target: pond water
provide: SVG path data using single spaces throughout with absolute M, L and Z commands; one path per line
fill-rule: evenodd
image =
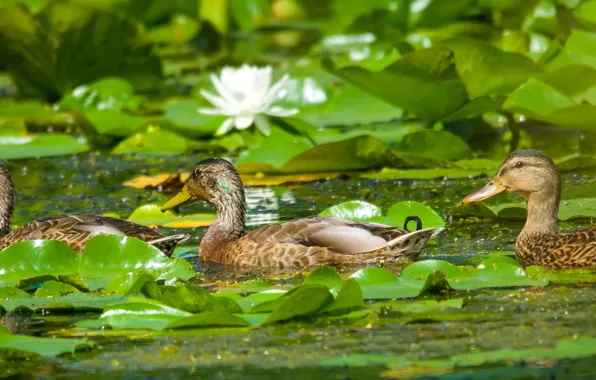
M 56 358 L 2 363 L 14 371 L 40 377 L 75 378 L 125 377 L 129 379 L 144 378 L 181 378 L 191 375 L 208 379 L 256 378 L 377 378 L 383 373 L 390 377 L 426 377 L 425 371 L 388 371 L 384 366 L 372 364 L 361 367 L 328 367 L 320 365 L 327 359 L 355 355 L 371 355 L 412 360 L 439 359 L 461 353 L 503 349 L 518 349 L 554 346 L 559 339 L 581 336 L 595 338 L 596 285 L 550 285 L 544 288 L 523 288 L 442 293 L 440 299 L 464 298 L 464 308 L 446 312 L 442 321 L 415 321 L 407 324 L 397 315 L 380 316 L 372 323 L 349 323 L 341 318 L 254 329 L 230 329 L 181 331 L 158 333 L 143 331 L 115 332 L 90 337 L 96 344 L 93 350 Z M 196 156 L 167 158 L 125 159 L 95 154 L 9 163 L 18 194 L 15 216 L 16 223 L 67 213 L 116 213 L 125 217 L 142 204 L 162 201 L 157 193 L 124 187 L 123 182 L 141 173 L 153 174 L 186 170 L 201 158 Z M 248 191 L 248 219 L 250 227 L 292 218 L 316 214 L 326 208 L 344 201 L 358 199 L 373 203 L 385 209 L 399 200 L 418 200 L 432 207 L 442 215 L 469 192 L 485 182 L 486 178 L 464 180 L 387 180 L 339 179 L 285 187 L 253 188 Z M 489 222 L 456 221 L 447 224 L 446 230 L 425 248 L 421 258 L 437 258 L 456 263 L 472 262 L 477 255 L 501 251 L 512 251 L 515 238 L 523 225 L 518 222 Z M 426 378 L 561 378 L 595 377 L 594 356 L 580 360 L 530 361 L 522 365 L 509 366 L 505 363 L 480 367 L 452 369 Z M 25 334 L 67 336 L 79 336 L 72 323 L 98 315 L 80 313 L 67 315 L 16 315 Z M 596 187 L 594 171 L 564 173 L 564 197 L 590 196 Z M 229 280 L 235 275 L 227 269 L 210 269 L 200 274 L 201 281 Z M 205 228 L 191 230 L 194 236 L 188 244 L 190 249 L 198 245 Z M 183 210 L 189 212 L 211 211 L 207 205 L 198 203 Z M 398 262 L 392 265 L 397 272 L 401 268 Z M 168 234 L 181 232 L 168 230 Z

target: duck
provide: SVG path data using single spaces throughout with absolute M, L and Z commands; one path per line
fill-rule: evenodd
M 515 243 L 516 259 L 524 266 L 537 265 L 547 268 L 596 268 L 596 226 L 562 233 L 558 228 L 557 219 L 562 192 L 562 182 L 557 167 L 549 156 L 540 150 L 525 149 L 515 151 L 508 156 L 500 166 L 495 176 L 483 187 L 466 196 L 462 202 L 467 203 L 479 202 L 504 192 L 516 194 L 524 198 L 527 204 L 527 217 L 523 228 L 517 238 Z
M 246 202 L 243 182 L 233 164 L 223 158 L 208 158 L 197 163 L 193 168 L 188 179 L 182 189 L 161 207 L 162 212 L 170 210 L 178 213 L 180 207 L 199 200 L 206 201 L 216 209 L 216 219 L 206 230 L 199 246 L 200 262 L 209 262 L 243 268 L 258 268 L 270 270 L 288 270 L 301 269 L 323 265 L 334 265 L 371 263 L 381 259 L 391 260 L 403 257 L 416 259 L 428 240 L 440 232 L 441 228 L 422 228 L 419 218 L 408 218 L 407 222 L 411 219 L 417 220 L 418 230 L 411 232 L 403 228 L 374 223 L 352 221 L 330 216 L 313 216 L 260 227 L 247 233 L 245 224 Z
M 172 254 L 176 246 L 190 238 L 189 234 L 181 234 L 166 236 L 151 228 L 115 218 L 91 214 L 65 215 L 38 220 L 22 225 L 15 229 L 11 230 L 11 223 L 15 202 L 15 190 L 9 170 L 4 162 L 0 160 L 0 251 L 15 243 L 28 240 L 57 240 L 66 243 L 70 248 L 79 253 L 83 251 L 87 241 L 92 237 L 101 234 L 109 234 L 124 235 L 137 238 L 156 247 L 168 256 Z

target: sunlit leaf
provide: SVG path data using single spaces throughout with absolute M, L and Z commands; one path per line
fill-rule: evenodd
M 286 321 L 295 318 L 312 315 L 334 301 L 333 297 L 326 286 L 318 285 L 304 285 L 294 289 L 283 296 L 283 302 L 273 310 L 270 316 L 265 320 L 264 324 L 269 324 Z
M 192 228 L 206 226 L 210 225 L 215 219 L 215 214 L 196 214 L 177 216 L 169 211 L 161 212 L 160 205 L 151 204 L 141 206 L 134 210 L 128 219 L 131 222 L 142 225 L 149 226 L 160 226 L 168 228 Z

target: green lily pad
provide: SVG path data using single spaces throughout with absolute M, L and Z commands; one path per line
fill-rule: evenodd
M 28 158 L 68 155 L 89 151 L 90 147 L 85 138 L 74 138 L 70 136 L 57 134 L 45 134 L 43 135 L 9 136 L 0 136 L 0 159 L 10 160 Z
M 63 296 L 68 294 L 73 293 L 79 292 L 79 290 L 71 285 L 56 281 L 47 281 L 39 288 L 35 292 L 35 296 L 37 297 L 54 298 Z
M 175 133 L 153 126 L 149 126 L 146 131 L 137 133 L 129 137 L 122 141 L 112 150 L 112 154 L 122 154 L 139 153 L 155 155 L 172 155 L 183 154 L 189 150 L 189 140 Z
M 383 222 L 388 225 L 397 226 L 404 221 L 410 216 L 416 216 L 421 219 L 423 228 L 439 227 L 441 228 L 445 226 L 443 219 L 434 211 L 430 208 L 419 202 L 413 201 L 403 201 L 395 204 L 390 207 Z
M 442 219 L 438 214 L 428 207 L 418 202 L 410 201 L 403 201 L 392 205 L 388 211 L 386 216 L 382 216 L 381 210 L 378 207 L 363 201 L 349 201 L 331 207 L 321 212 L 320 215 L 329 216 L 334 216 L 356 221 L 373 222 L 380 223 L 396 227 L 403 227 L 405 221 L 408 216 L 418 216 L 421 220 L 424 228 L 431 227 L 443 227 L 444 223 Z
M 318 215 L 327 216 L 333 216 L 344 219 L 356 221 L 369 221 L 375 218 L 382 217 L 382 211 L 379 207 L 364 201 L 354 200 L 356 201 L 348 201 L 331 207 L 323 211 Z M 403 220 L 401 224 L 403 225 Z
M 155 281 L 155 277 L 149 274 L 144 270 L 139 270 L 133 272 L 125 273 L 116 278 L 106 285 L 102 292 L 108 294 L 124 294 L 137 295 L 143 293 L 143 288 L 147 283 Z
M 211 225 L 210 224 L 215 220 L 215 214 L 196 214 L 177 216 L 168 211 L 162 213 L 160 209 L 161 206 L 156 204 L 147 204 L 139 207 L 133 211 L 128 220 L 134 223 L 147 226 L 160 226 L 168 228 L 191 228 Z
M 148 300 L 138 301 L 131 300 L 126 303 L 122 303 L 106 307 L 103 312 L 97 320 L 88 320 L 77 323 L 77 327 L 88 328 L 99 328 L 105 325 L 120 329 L 148 329 L 160 331 L 166 329 L 169 324 L 182 318 L 193 316 L 188 312 L 155 302 L 149 302 Z
M 329 315 L 341 315 L 363 308 L 364 304 L 363 294 L 359 284 L 353 279 L 348 279 L 340 289 L 334 301 L 322 309 L 319 313 Z
M 380 71 L 370 71 L 360 67 L 353 66 L 338 68 L 328 59 L 324 59 L 322 63 L 324 68 L 343 79 L 355 84 L 365 90 L 385 101 L 428 121 L 436 121 L 454 112 L 466 103 L 468 98 L 464 84 L 459 77 L 455 68 L 451 51 L 443 49 L 431 48 L 410 53 Z
M 534 75 L 540 72 L 540 68 L 530 58 L 518 53 L 505 52 L 483 41 L 477 39 L 458 37 L 441 42 L 438 46 L 451 50 L 454 54 L 455 65 L 458 73 L 465 85 L 470 98 L 476 98 L 488 95 L 506 95 Z
M 464 159 L 469 159 L 473 157 L 473 152 L 461 138 L 447 131 L 423 130 L 414 132 L 405 136 L 398 144 L 396 148 L 399 151 L 432 158 L 452 161 Z
M 164 290 L 161 302 L 181 310 L 185 310 L 194 313 L 206 311 L 211 311 L 214 309 L 216 301 L 207 290 L 197 287 L 192 287 L 185 285 L 181 285 L 181 286 L 171 289 Z
M 80 111 L 84 111 L 88 109 L 100 110 L 105 109 L 115 109 L 119 110 L 124 108 L 132 110 L 138 109 L 140 104 L 140 99 L 134 95 L 134 88 L 128 81 L 115 77 L 109 77 L 97 80 L 88 84 L 81 85 L 76 88 L 69 94 L 63 97 L 58 104 L 61 108 L 70 109 L 76 109 Z
M 195 100 L 187 99 L 181 99 L 177 100 L 171 100 L 163 105 L 164 113 L 164 119 L 173 123 L 180 132 L 187 133 L 193 136 L 201 136 L 212 135 L 223 121 L 224 118 L 205 115 L 198 112 L 200 106 Z
M 243 308 L 244 312 L 248 312 L 253 313 L 255 308 L 261 304 L 275 300 L 282 296 L 288 291 L 277 289 L 272 289 L 249 295 L 237 301 L 237 303 Z M 225 295 L 228 293 L 220 293 Z
M 194 328 L 199 327 L 249 327 L 252 325 L 244 319 L 227 312 L 219 311 L 206 311 L 194 315 L 176 320 L 167 325 L 166 329 Z
M 322 266 L 317 268 L 312 272 L 308 276 L 304 281 L 304 285 L 324 285 L 332 291 L 337 288 L 341 287 L 342 283 L 341 279 L 335 268 L 327 266 Z
M 25 308 L 32 311 L 45 310 L 54 310 L 58 311 L 63 310 L 70 312 L 77 310 L 102 310 L 104 307 L 120 303 L 125 300 L 123 296 L 118 294 L 108 295 L 97 293 L 91 293 L 75 292 L 64 296 L 54 297 L 22 297 L 4 298 L 0 299 L 0 304 L 8 311 L 12 311 L 18 308 Z
M 91 109 L 85 110 L 83 114 L 87 120 L 96 131 L 103 135 L 125 137 L 137 132 L 147 125 L 148 121 L 145 119 L 125 112 L 118 109 L 108 109 Z
M 155 42 L 164 43 L 184 44 L 194 37 L 195 37 L 199 30 L 199 24 L 196 19 L 187 16 L 182 14 L 175 14 L 171 19 L 169 23 L 155 27 L 149 30 L 149 39 Z
M 310 316 L 332 303 L 334 299 L 326 286 L 318 285 L 303 285 L 287 293 L 282 296 L 283 301 L 272 311 L 270 316 L 262 324 L 269 324 L 283 322 L 291 319 Z
M 472 276 L 468 277 L 463 276 L 454 278 L 448 278 L 450 287 L 456 290 L 472 290 L 484 288 L 501 287 L 536 286 L 546 286 L 550 282 L 545 278 L 537 279 L 529 276 L 524 270 L 518 262 L 507 257 L 499 256 L 492 259 L 485 260 L 478 266 L 479 270 Z
M 547 279 L 549 282 L 556 283 L 592 283 L 596 282 L 596 271 L 588 269 L 567 269 L 563 270 L 559 269 L 549 269 L 533 265 L 525 268 L 526 273 L 533 278 Z
M 170 259 L 156 248 L 138 239 L 119 235 L 98 235 L 88 240 L 84 251 L 81 255 L 73 251 L 63 242 L 52 240 L 41 240 L 25 241 L 14 244 L 3 250 L 0 256 L 0 265 L 7 271 L 0 276 L 0 286 L 13 286 L 26 279 L 44 276 L 69 276 L 75 274 L 80 274 L 90 289 L 94 290 L 104 287 L 114 280 L 122 275 L 140 268 L 146 268 L 147 272 L 156 278 L 166 280 L 176 278 L 187 280 L 194 276 L 195 272 L 190 264 L 182 259 Z
M 57 356 L 63 353 L 73 353 L 78 349 L 89 347 L 93 344 L 86 339 L 58 339 L 53 337 L 47 338 L 11 334 L 4 326 L 0 326 L 0 349 L 5 349 L 16 350 L 21 352 L 32 353 L 42 356 L 47 357 Z

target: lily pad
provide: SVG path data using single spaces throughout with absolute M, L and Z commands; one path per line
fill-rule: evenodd
M 155 155 L 172 155 L 183 154 L 189 150 L 189 140 L 175 133 L 150 125 L 146 131 L 137 133 L 129 137 L 122 141 L 112 150 L 112 154 L 122 154 L 139 153 Z
M 167 325 L 166 329 L 194 328 L 199 327 L 250 327 L 251 324 L 242 318 L 226 312 L 218 311 L 207 311 L 197 314 L 176 320 Z
M 356 221 L 374 222 L 396 227 L 403 227 L 405 221 L 408 216 L 418 216 L 421 220 L 424 228 L 431 227 L 443 227 L 444 223 L 442 219 L 438 214 L 428 207 L 418 202 L 410 201 L 399 202 L 391 206 L 386 216 L 382 216 L 381 210 L 376 206 L 363 201 L 349 201 L 331 207 L 321 212 L 320 215 L 330 216 L 334 216 Z
M 405 136 L 398 144 L 396 148 L 398 151 L 405 152 L 421 156 L 425 156 L 437 159 L 452 161 L 464 159 L 469 159 L 473 157 L 473 152 L 461 138 L 447 131 L 424 130 L 414 132 Z
M 458 76 L 453 60 L 452 54 L 449 50 L 433 48 L 413 52 L 405 55 L 399 60 L 379 71 L 370 71 L 360 67 L 353 66 L 337 68 L 330 59 L 323 59 L 323 67 L 339 77 L 356 85 L 385 101 L 428 121 L 436 121 L 454 112 L 466 103 L 468 98 L 464 84 Z M 410 96 L 415 92 L 416 96 Z
M 59 355 L 63 353 L 73 353 L 78 349 L 89 347 L 93 344 L 86 339 L 63 339 L 27 336 L 21 335 L 12 335 L 4 326 L 0 326 L 0 349 L 16 350 L 22 352 L 31 353 L 46 357 L 50 357 Z
M 156 204 L 147 204 L 139 207 L 133 211 L 128 220 L 131 222 L 147 226 L 161 226 L 167 228 L 191 228 L 207 226 L 211 224 L 215 219 L 215 214 L 196 214 L 177 216 L 168 211 L 162 213 L 160 209 L 161 206 Z
M 271 314 L 262 324 L 269 324 L 281 322 L 296 318 L 309 316 L 314 314 L 334 301 L 333 297 L 326 286 L 318 285 L 303 285 L 283 295 L 283 302 L 273 310 Z
M 28 158 L 68 155 L 89 151 L 90 147 L 85 138 L 75 138 L 70 136 L 58 134 L 43 134 L 45 135 L 5 136 L 0 136 L 0 159 L 10 160 Z
M 41 240 L 25 241 L 14 244 L 3 250 L 0 256 L 0 266 L 5 269 L 5 273 L 0 276 L 0 284 L 4 286 L 13 286 L 26 279 L 44 276 L 67 276 L 75 274 L 80 274 L 90 289 L 95 290 L 101 288 L 122 275 L 140 268 L 146 268 L 147 272 L 154 276 L 166 280 L 176 278 L 186 280 L 194 276 L 195 272 L 190 264 L 182 259 L 170 259 L 156 248 L 138 239 L 119 235 L 97 235 L 87 241 L 84 252 L 80 254 L 73 251 L 63 242 L 52 240 Z

